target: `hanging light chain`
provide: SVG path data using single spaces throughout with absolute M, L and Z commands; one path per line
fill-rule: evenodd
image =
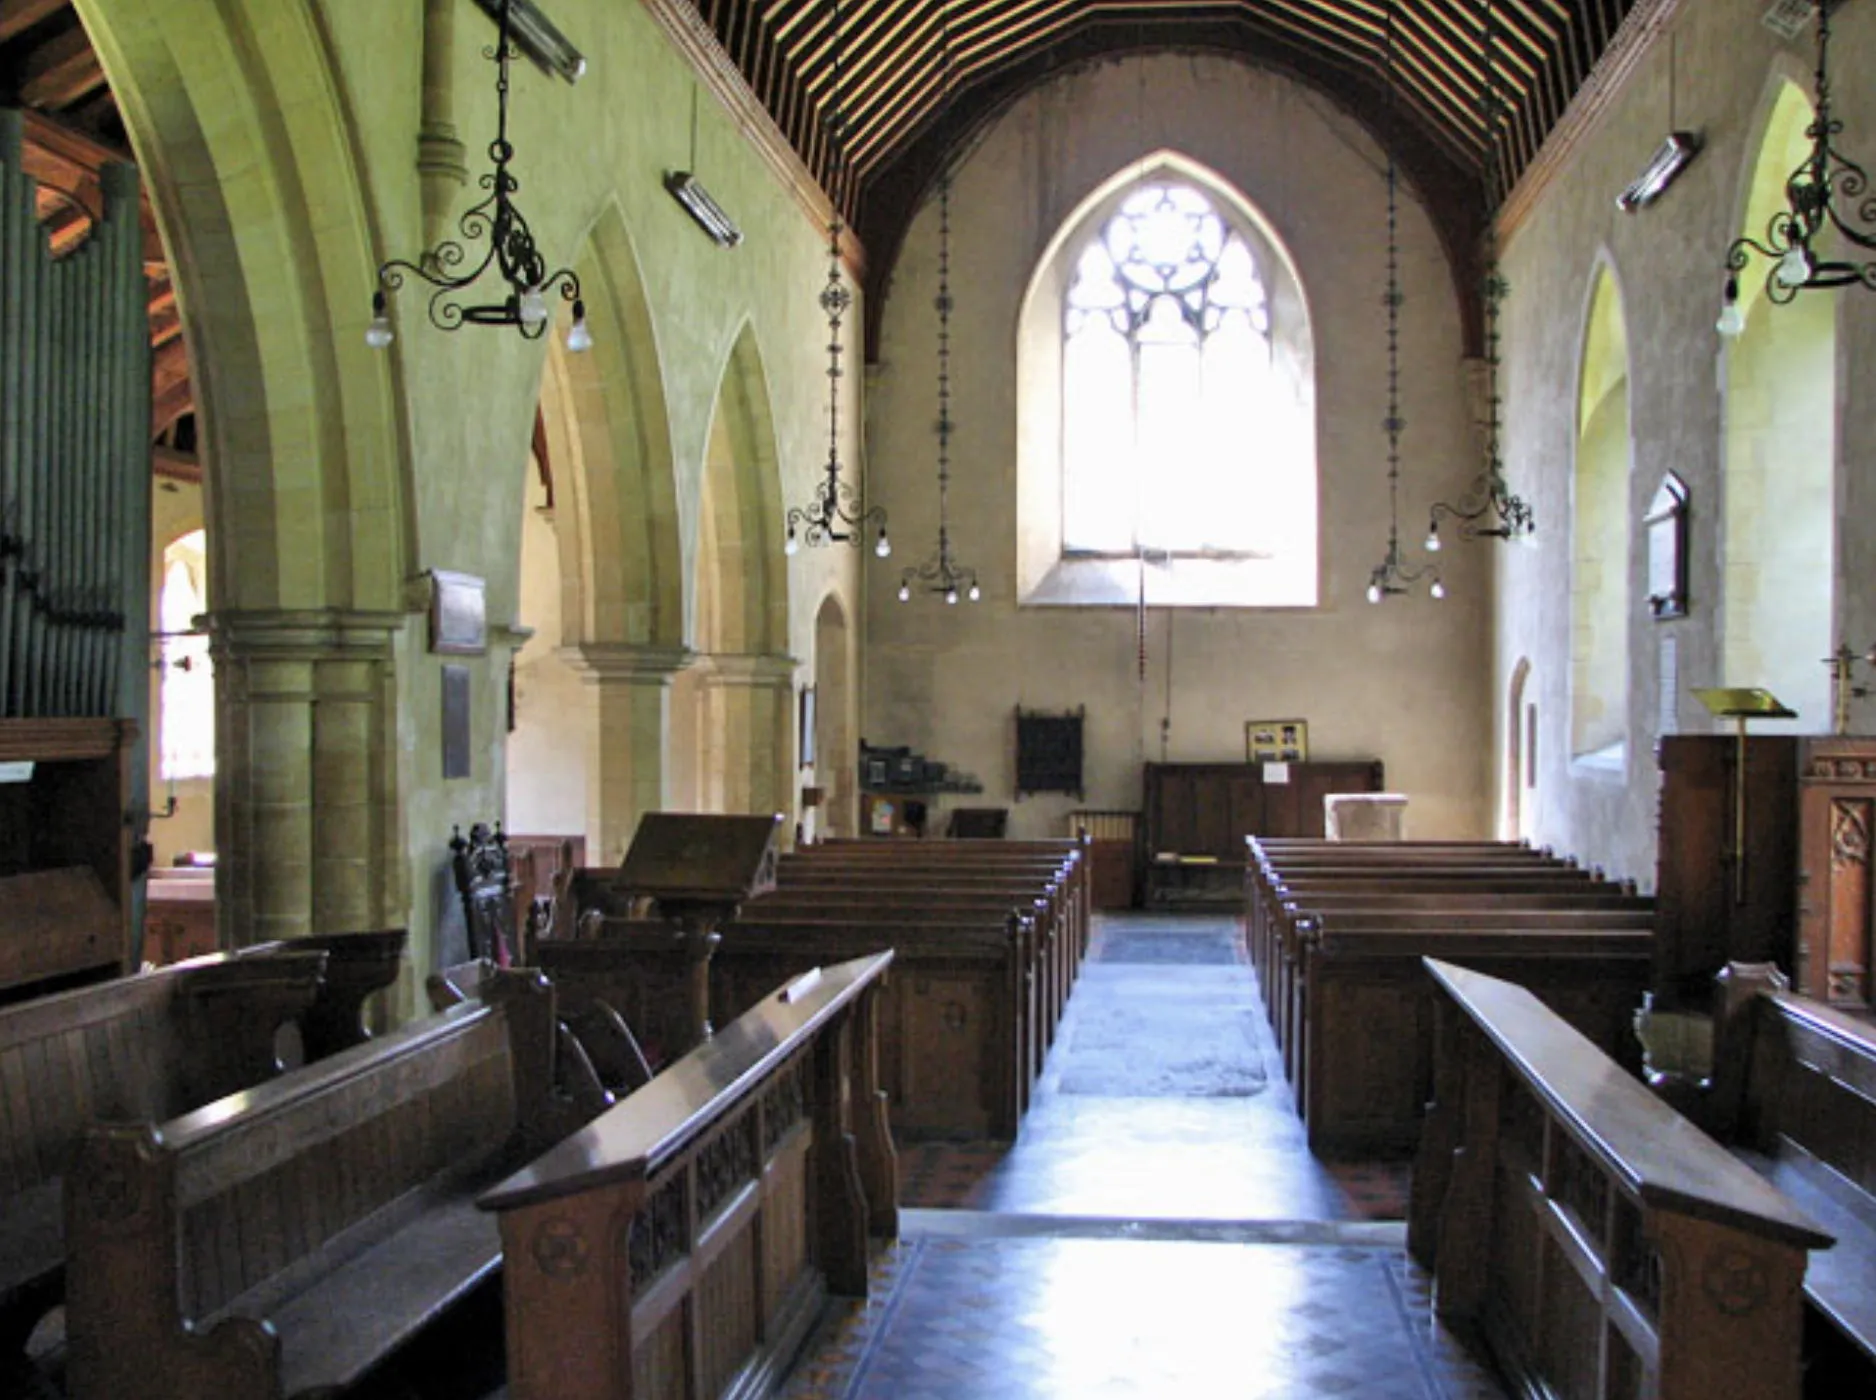
M 1433 552 L 1441 548 L 1440 522 L 1448 517 L 1459 522 L 1461 536 L 1468 539 L 1491 538 L 1512 541 L 1529 539 L 1536 528 L 1531 504 L 1512 492 L 1504 475 L 1501 447 L 1502 401 L 1499 386 L 1501 305 L 1509 289 L 1499 265 L 1495 217 L 1502 191 L 1499 135 L 1507 105 L 1498 87 L 1496 18 L 1492 0 L 1481 0 L 1481 169 L 1483 228 L 1480 242 L 1483 363 L 1485 374 L 1484 469 L 1456 502 L 1437 501 L 1430 510 L 1426 549 Z
M 843 50 L 840 0 L 831 0 L 831 71 L 828 112 L 823 121 L 828 135 L 827 193 L 831 204 L 828 228 L 828 279 L 817 300 L 828 322 L 828 448 L 825 471 L 806 505 L 787 510 L 784 553 L 796 554 L 804 540 L 811 546 L 845 543 L 859 544 L 868 532 L 874 532 L 874 553 L 883 559 L 892 553 L 883 506 L 863 510 L 858 491 L 841 475 L 839 398 L 843 373 L 843 322 L 853 300 L 842 274 L 845 115 L 842 103 Z
M 1366 597 L 1373 603 L 1408 592 L 1412 585 L 1431 575 L 1430 594 L 1437 599 L 1445 595 L 1438 571 L 1428 563 L 1409 569 L 1401 558 L 1398 527 L 1399 511 L 1400 436 L 1405 426 L 1399 396 L 1399 317 L 1404 298 L 1401 290 L 1399 264 L 1398 204 L 1399 169 L 1395 151 L 1395 7 L 1390 2 L 1386 14 L 1384 66 L 1387 88 L 1387 154 L 1386 169 L 1387 287 L 1382 299 L 1387 313 L 1387 407 L 1383 425 L 1388 441 L 1387 451 L 1390 519 L 1387 549 L 1383 561 L 1372 571 Z
M 948 604 L 955 604 L 961 596 L 974 603 L 982 594 L 974 568 L 959 565 L 952 554 L 948 524 L 949 452 L 954 423 L 951 412 L 950 362 L 950 320 L 954 305 L 950 280 L 950 204 L 952 181 L 948 168 L 941 175 L 938 187 L 938 289 L 933 303 L 937 316 L 937 416 L 935 426 L 937 444 L 938 524 L 936 553 L 924 562 L 903 571 L 897 599 L 908 602 L 914 587 L 941 594 Z M 944 92 L 947 101 L 950 90 L 949 0 L 940 26 L 944 53 Z

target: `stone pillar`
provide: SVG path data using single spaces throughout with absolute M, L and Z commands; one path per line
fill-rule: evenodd
M 722 774 L 721 811 L 760 814 L 780 812 L 793 818 L 793 782 L 796 764 L 794 675 L 799 663 L 785 655 L 715 653 L 706 658 L 707 668 L 699 678 L 704 701 L 706 767 Z
M 402 614 L 322 611 L 216 612 L 208 615 L 217 680 L 217 918 L 221 945 L 237 948 L 272 939 L 399 926 L 405 922 L 404 884 L 397 837 L 394 638 L 404 623 Z
M 622 859 L 642 812 L 664 809 L 667 799 L 668 696 L 671 677 L 691 663 L 694 655 L 685 649 L 587 643 L 562 649 L 560 654 L 586 682 L 587 811 L 586 834 L 588 863 L 597 866 L 617 865 Z

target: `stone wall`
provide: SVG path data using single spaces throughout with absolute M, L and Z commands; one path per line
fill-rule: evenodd
M 1532 665 L 1525 698 L 1537 706 L 1537 781 L 1523 796 L 1533 837 L 1649 885 L 1654 877 L 1657 777 L 1652 747 L 1663 726 L 1663 644 L 1671 648 L 1677 683 L 1665 706 L 1682 733 L 1711 727 L 1691 687 L 1771 683 L 1805 706 L 1800 728 L 1822 729 L 1822 666 L 1811 680 L 1728 673 L 1724 644 L 1728 586 L 1739 586 L 1727 567 L 1727 411 L 1763 389 L 1740 379 L 1741 363 L 1715 332 L 1726 247 L 1742 228 L 1748 188 L 1778 84 L 1791 78 L 1809 95 L 1815 48 L 1810 34 L 1787 44 L 1762 25 L 1757 0 L 1703 0 L 1685 5 L 1506 241 L 1506 454 L 1513 485 L 1536 502 L 1538 547 L 1500 553 L 1493 672 L 1496 742 L 1503 754 L 1515 722 L 1505 699 L 1521 658 Z M 1621 296 L 1627 333 L 1630 432 L 1626 764 L 1615 770 L 1572 762 L 1570 736 L 1570 520 L 1580 371 L 1595 275 L 1608 266 Z M 1859 391 L 1876 367 L 1876 295 L 1853 290 L 1800 294 L 1824 302 L 1836 319 L 1835 558 L 1769 577 L 1782 627 L 1845 639 L 1862 652 L 1876 637 L 1876 595 L 1872 595 L 1875 404 Z M 1665 470 L 1684 477 L 1691 491 L 1691 607 L 1685 619 L 1657 623 L 1648 613 L 1644 514 Z M 1832 64 L 1845 153 L 1866 163 L 1876 159 L 1876 94 L 1864 76 L 1876 54 L 1876 7 L 1848 4 L 1835 16 Z M 1671 92 L 1675 125 L 1704 133 L 1706 149 L 1659 202 L 1634 215 L 1617 212 L 1613 199 L 1642 168 L 1667 131 Z M 1797 507 L 1794 493 L 1779 488 L 1781 441 L 1766 442 L 1768 491 L 1754 515 L 1773 520 Z M 1795 390 L 1814 423 L 1831 416 L 1828 368 Z M 1754 318 L 1816 315 L 1798 308 L 1760 307 Z M 1766 273 L 1762 263 L 1744 275 L 1750 297 Z M 1863 701 L 1857 727 L 1867 729 L 1876 713 Z
M 868 402 L 869 468 L 892 518 L 896 555 L 867 567 L 865 738 L 876 744 L 907 744 L 978 775 L 986 790 L 959 805 L 1006 805 L 1013 799 L 1014 708 L 1086 708 L 1086 800 L 1030 798 L 1013 807 L 1012 835 L 1056 834 L 1071 807 L 1136 808 L 1143 760 L 1242 760 L 1247 719 L 1303 717 L 1315 758 L 1381 757 L 1391 786 L 1410 795 L 1409 829 L 1417 836 L 1478 836 L 1489 831 L 1489 558 L 1483 546 L 1451 546 L 1441 555 L 1449 597 L 1364 601 L 1369 575 L 1387 546 L 1384 161 L 1373 139 L 1323 94 L 1226 58 L 1168 56 L 1095 66 L 1058 79 L 1015 103 L 959 165 L 952 197 L 953 371 L 952 532 L 958 554 L 982 573 L 984 601 L 948 607 L 935 596 L 896 602 L 898 570 L 934 548 L 936 201 L 927 199 L 894 267 Z M 1135 609 L 1016 606 L 1017 316 L 1032 275 L 1051 240 L 1090 192 L 1158 151 L 1174 151 L 1223 177 L 1260 210 L 1295 262 L 1313 323 L 1320 483 L 1320 605 L 1312 610 L 1150 610 L 1140 677 Z M 1402 529 L 1407 557 L 1417 558 L 1431 500 L 1456 496 L 1479 469 L 1466 422 L 1460 328 L 1452 276 L 1423 210 L 1402 188 Z

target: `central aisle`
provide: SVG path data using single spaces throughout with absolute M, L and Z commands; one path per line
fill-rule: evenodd
M 1423 1400 L 1498 1396 L 1503 1392 L 1427 1319 L 1421 1279 L 1404 1257 L 1403 1171 L 1326 1169 L 1309 1157 L 1238 934 L 1231 919 L 1132 915 L 1098 919 L 1089 959 L 1067 1009 L 1019 1142 L 1010 1148 L 931 1146 L 902 1151 L 902 1241 L 876 1264 L 872 1298 L 819 1340 L 785 1392 L 790 1400 L 1029 1400 L 1033 1397 L 1294 1397 L 1342 1395 Z

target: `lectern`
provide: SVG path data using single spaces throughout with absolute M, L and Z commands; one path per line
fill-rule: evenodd
M 734 917 L 742 901 L 774 888 L 781 817 L 661 812 L 643 814 L 615 885 L 632 896 L 652 898 L 660 916 L 677 925 L 687 955 L 693 1047 L 709 1039 L 714 1032 L 710 1022 L 710 959 L 721 940 L 720 925 Z

